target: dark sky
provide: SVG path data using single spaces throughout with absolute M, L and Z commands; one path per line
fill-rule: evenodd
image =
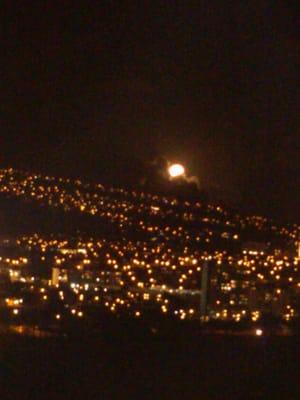
M 299 129 L 300 73 L 300 22 L 296 1 L 166 1 L 45 1 L 15 2 L 10 0 L 1 2 L 0 93 L 1 164 L 66 174 L 83 175 L 117 185 L 138 182 L 147 164 L 159 157 L 186 163 L 191 175 L 198 176 L 201 187 L 218 193 L 247 210 L 299 220 L 300 200 L 300 134 Z

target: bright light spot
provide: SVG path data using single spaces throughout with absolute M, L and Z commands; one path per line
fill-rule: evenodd
M 258 336 L 262 336 L 263 334 L 263 330 L 261 329 L 256 329 L 255 333 L 257 337 Z
M 171 178 L 175 178 L 184 175 L 185 171 L 184 167 L 180 164 L 172 164 L 168 169 L 169 174 Z

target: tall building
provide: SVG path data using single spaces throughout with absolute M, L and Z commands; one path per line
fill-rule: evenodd
M 53 286 L 57 286 L 59 284 L 59 280 L 60 272 L 59 268 L 55 267 L 53 267 L 52 270 L 52 274 L 51 283 Z
M 206 320 L 206 319 L 208 315 L 208 302 L 210 283 L 210 277 L 209 264 L 207 260 L 205 260 L 202 268 L 201 283 L 201 290 L 200 311 L 200 315 L 202 320 Z

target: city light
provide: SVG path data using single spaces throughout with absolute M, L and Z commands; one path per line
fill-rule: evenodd
M 4 168 L 0 173 L 0 194 L 10 199 L 16 197 L 21 201 L 29 202 L 65 213 L 74 212 L 89 216 L 98 224 L 103 221 L 113 227 L 114 233 L 83 235 L 79 232 L 74 236 L 55 234 L 45 235 L 38 233 L 24 234 L 15 238 L 0 256 L 0 272 L 8 282 L 4 295 L 3 306 L 19 319 L 30 313 L 47 314 L 48 307 L 54 303 L 56 307 L 51 319 L 60 320 L 67 324 L 69 318 L 77 317 L 78 323 L 86 324 L 90 317 L 90 309 L 94 308 L 120 316 L 143 319 L 148 309 L 170 320 L 192 320 L 207 323 L 216 321 L 241 327 L 248 325 L 248 334 L 260 336 L 266 333 L 259 328 L 255 330 L 255 324 L 263 320 L 266 307 L 272 306 L 276 316 L 287 332 L 287 325 L 300 318 L 300 310 L 294 299 L 299 295 L 300 277 L 298 250 L 298 225 L 282 226 L 259 216 L 245 216 L 232 213 L 220 206 L 182 200 L 172 197 L 155 195 L 145 192 L 129 191 L 85 183 L 64 178 L 49 177 Z M 270 244 L 275 237 L 277 246 L 270 246 L 266 243 L 249 242 L 249 232 L 253 233 L 253 238 L 265 236 Z M 185 173 L 181 164 L 172 164 L 169 175 L 175 177 Z M 206 262 L 212 272 L 207 279 L 207 290 L 203 291 L 201 284 Z M 201 303 L 202 295 L 210 299 L 215 298 L 214 304 L 207 304 L 210 314 L 205 316 Z M 23 288 L 18 295 L 13 289 L 16 284 Z M 294 242 L 294 250 L 287 252 L 287 246 Z M 35 265 L 37 260 L 42 278 L 37 273 Z M 33 303 L 28 303 L 29 297 Z

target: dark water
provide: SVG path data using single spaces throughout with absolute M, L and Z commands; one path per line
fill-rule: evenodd
M 218 337 L 182 338 L 175 337 L 167 340 L 163 338 L 135 338 L 128 335 L 118 337 L 92 338 L 80 337 L 69 339 L 35 339 L 26 337 L 4 336 L 0 337 L 1 399 L 175 399 L 221 399 L 300 399 L 299 340 L 294 338 L 268 338 Z

